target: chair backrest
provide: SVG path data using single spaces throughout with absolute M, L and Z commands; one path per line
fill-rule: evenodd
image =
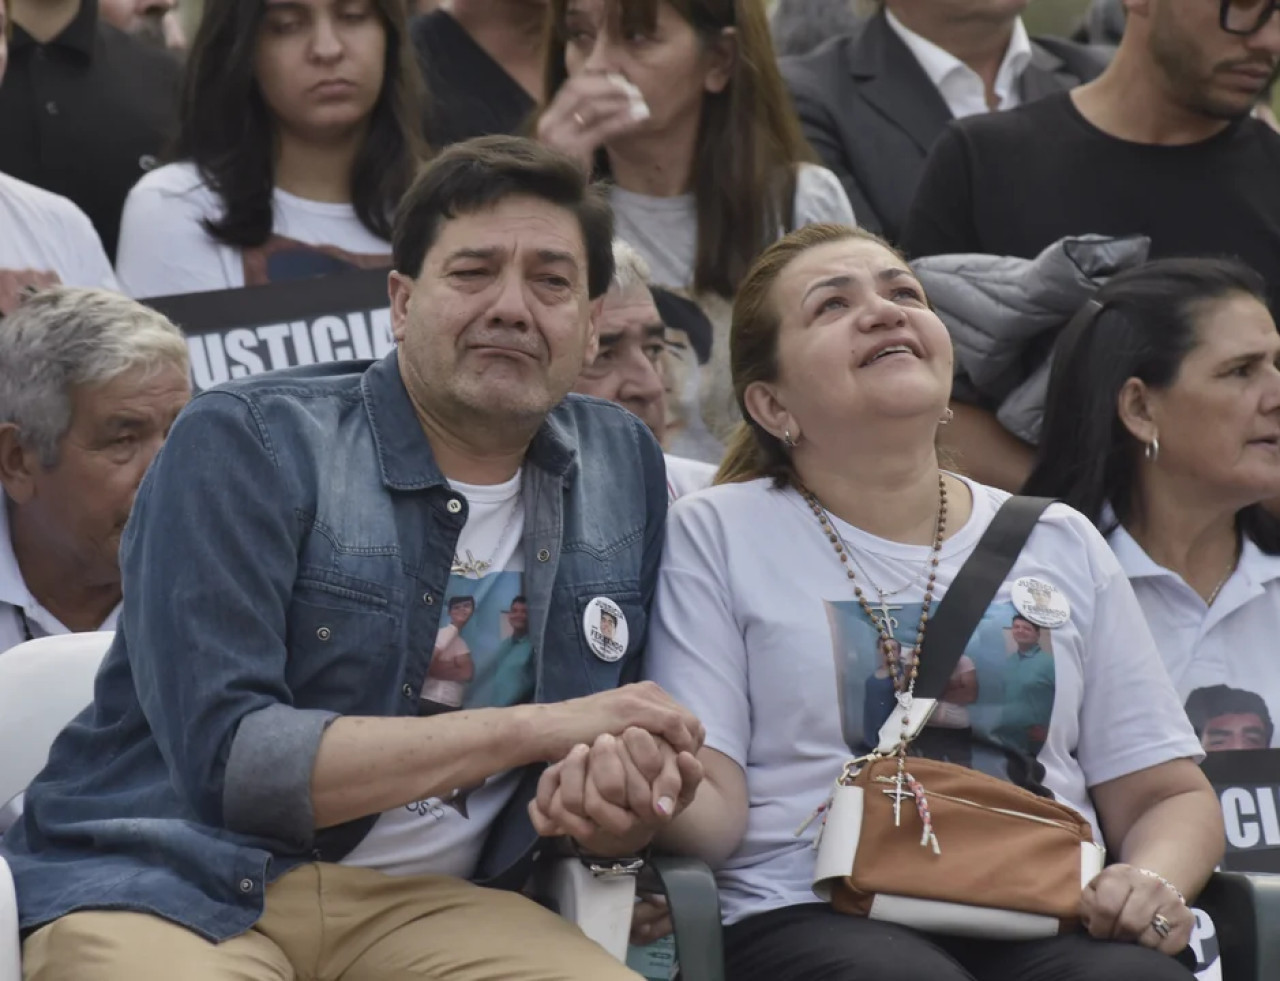
M 65 726 L 92 701 L 96 673 L 113 639 L 111 631 L 57 635 L 25 642 L 0 654 L 0 805 L 20 793 L 43 768 L 53 741 Z

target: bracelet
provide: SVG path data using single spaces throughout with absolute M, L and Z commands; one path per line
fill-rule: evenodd
M 1181 905 L 1186 906 L 1188 905 L 1184 896 L 1180 890 L 1169 880 L 1163 876 L 1153 871 L 1143 868 L 1139 868 L 1135 867 L 1138 872 L 1143 875 L 1153 879 L 1159 882 L 1175 895 Z
M 640 855 L 615 858 L 592 855 L 583 850 L 575 839 L 568 837 L 567 841 L 574 855 L 588 870 L 596 878 L 608 878 L 637 875 L 646 865 L 650 849 L 646 847 Z

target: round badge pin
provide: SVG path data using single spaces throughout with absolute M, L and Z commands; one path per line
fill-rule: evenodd
M 611 663 L 620 660 L 627 651 L 629 635 L 627 620 L 619 606 L 607 597 L 596 597 L 588 602 L 583 615 L 583 630 L 588 646 L 599 659 Z
M 1040 627 L 1054 629 L 1066 623 L 1070 616 L 1070 603 L 1059 588 L 1048 582 L 1034 577 L 1022 577 L 1014 583 L 1011 592 L 1011 601 L 1018 613 L 1027 620 Z

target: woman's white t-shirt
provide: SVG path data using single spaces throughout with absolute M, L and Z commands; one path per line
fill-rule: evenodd
M 697 209 L 693 193 L 661 198 L 612 187 L 609 193 L 615 216 L 617 236 L 633 246 L 647 261 L 653 285 L 684 290 L 692 284 L 697 244 Z M 818 165 L 802 164 L 798 170 L 794 203 L 794 227 L 827 222 L 853 226 L 855 218 L 845 191 L 834 173 Z
M 1280 557 L 1263 553 L 1252 541 L 1245 540 L 1237 567 L 1224 584 L 1211 607 L 1178 574 L 1156 563 L 1122 526 L 1117 528 L 1107 539 L 1131 583 L 1153 633 L 1159 653 L 1184 704 L 1196 692 L 1193 723 L 1217 730 L 1205 744 L 1223 740 L 1222 748 L 1253 748 L 1280 747 L 1275 725 L 1280 719 L 1280 658 L 1275 651 L 1280 632 Z M 1255 724 L 1245 717 L 1253 713 L 1241 710 L 1241 696 L 1262 701 L 1264 716 Z
M 712 488 L 679 501 L 671 508 L 647 654 L 647 674 L 695 713 L 707 727 L 706 745 L 736 761 L 746 773 L 750 806 L 746 836 L 718 875 L 727 923 L 774 908 L 817 901 L 812 891 L 815 825 L 799 838 L 795 832 L 825 799 L 846 760 L 864 754 L 893 702 L 892 683 L 877 677 L 877 635 L 855 599 L 841 562 L 799 493 L 758 480 Z M 976 697 L 969 677 L 963 709 L 926 728 L 915 748 L 1021 784 L 1041 786 L 1088 818 L 1102 841 L 1088 788 L 1172 759 L 1200 757 L 1200 748 L 1166 674 L 1129 582 L 1101 535 L 1084 516 L 1060 504 L 1046 512 L 968 644 L 959 672 L 976 671 Z M 909 651 L 915 640 L 931 548 L 890 543 L 835 521 L 859 562 L 883 590 L 903 590 L 888 600 L 896 638 Z M 1025 645 L 1013 637 L 1011 584 L 1026 577 L 1055 588 L 1070 607 L 1067 621 Z M 1008 494 L 966 480 L 973 497 L 972 517 L 942 547 L 934 601 L 939 602 Z M 860 570 L 859 580 L 873 601 L 876 595 Z
M 389 266 L 391 245 L 361 224 L 352 205 L 305 200 L 278 188 L 273 191 L 274 224 L 271 236 L 263 245 L 243 250 L 217 241 L 204 228 L 203 221 L 220 218 L 224 211 L 222 199 L 204 183 L 193 163 L 173 163 L 149 172 L 131 189 L 124 205 L 115 273 L 125 293 L 136 298 L 238 288 L 362 268 Z

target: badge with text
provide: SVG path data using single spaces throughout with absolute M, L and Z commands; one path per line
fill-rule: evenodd
M 1066 623 L 1070 616 L 1070 605 L 1065 595 L 1055 586 L 1045 581 L 1031 577 L 1025 577 L 1016 581 L 1012 587 L 1010 599 L 1013 605 L 1020 615 L 1032 623 L 1043 628 L 1056 629 Z
M 587 604 L 583 618 L 583 629 L 588 645 L 598 658 L 607 662 L 615 662 L 622 658 L 627 649 L 629 636 L 627 621 L 619 606 L 606 597 L 595 597 Z

